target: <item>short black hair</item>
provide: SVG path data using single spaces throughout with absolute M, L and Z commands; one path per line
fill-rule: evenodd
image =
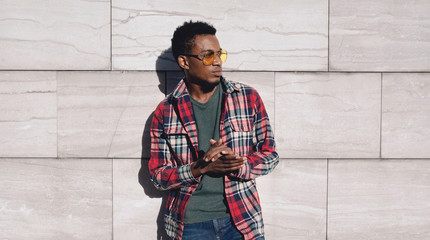
M 175 61 L 177 61 L 178 56 L 182 54 L 188 54 L 194 46 L 194 42 L 196 35 L 216 35 L 216 29 L 211 25 L 205 22 L 198 21 L 194 22 L 191 20 L 188 22 L 184 22 L 183 25 L 178 27 L 175 31 L 171 40 L 172 42 L 172 51 Z

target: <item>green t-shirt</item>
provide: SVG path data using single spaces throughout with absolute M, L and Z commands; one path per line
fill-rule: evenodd
M 189 200 L 186 207 L 184 218 L 184 223 L 188 224 L 201 222 L 215 219 L 230 216 L 225 200 L 224 193 L 224 183 L 223 176 L 214 176 L 204 175 L 201 180 L 197 188 Z M 221 107 L 223 91 L 221 83 L 219 84 L 212 97 L 204 104 L 198 102 L 192 98 L 191 99 L 192 104 L 197 127 L 198 136 L 199 150 L 207 151 L 211 145 L 209 141 L 211 139 L 219 140 L 219 122 L 221 114 Z

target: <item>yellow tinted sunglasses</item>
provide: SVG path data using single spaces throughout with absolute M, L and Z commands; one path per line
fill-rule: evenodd
M 202 61 L 204 65 L 209 66 L 207 65 L 211 65 L 214 62 L 215 58 L 215 54 L 220 57 L 221 61 L 224 62 L 226 61 L 227 57 L 227 51 L 225 50 L 221 50 L 217 51 L 207 50 L 205 54 L 201 55 L 197 55 L 183 54 L 185 56 L 194 57 Z

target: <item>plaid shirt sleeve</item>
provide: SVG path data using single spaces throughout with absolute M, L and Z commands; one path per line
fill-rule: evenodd
M 169 148 L 168 143 L 165 137 L 163 121 L 163 114 L 166 103 L 164 100 L 157 108 L 154 113 L 150 130 L 151 142 L 151 157 L 148 166 L 152 181 L 157 189 L 164 190 L 179 188 L 190 184 L 197 183 L 198 179 L 194 178 L 191 172 L 191 163 L 183 165 L 179 165 L 171 154 Z
M 247 98 L 251 98 L 251 102 L 253 106 L 253 111 L 254 137 L 255 139 L 252 148 L 254 149 L 251 153 L 244 157 L 246 158 L 245 164 L 237 171 L 229 175 L 235 177 L 245 180 L 249 180 L 254 179 L 259 176 L 265 175 L 273 171 L 279 161 L 279 157 L 276 151 L 276 147 L 272 130 L 265 107 L 257 91 L 251 88 L 251 93 L 247 94 Z

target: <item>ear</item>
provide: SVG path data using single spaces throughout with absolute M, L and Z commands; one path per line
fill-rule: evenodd
M 189 69 L 189 65 L 188 58 L 185 56 L 182 55 L 178 56 L 178 60 L 177 58 L 179 66 L 185 70 L 185 69 Z

